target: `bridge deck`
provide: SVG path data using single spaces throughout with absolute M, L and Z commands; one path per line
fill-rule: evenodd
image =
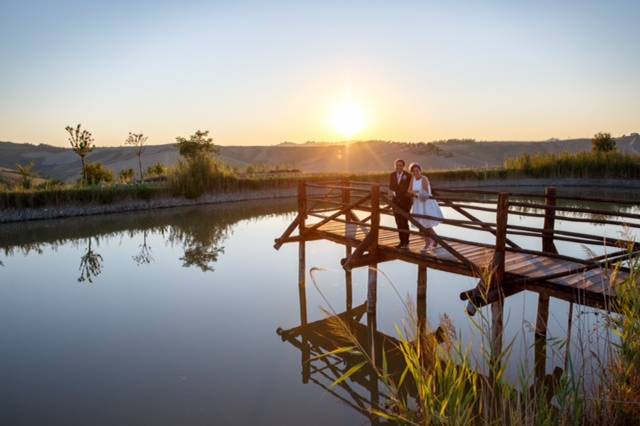
M 609 297 L 614 295 L 615 283 L 627 278 L 627 273 L 620 270 L 614 278 L 611 272 L 600 268 L 594 269 L 536 283 L 536 278 L 578 269 L 586 264 L 539 253 L 525 253 L 507 248 L 505 255 L 505 275 L 507 282 L 519 279 L 529 279 L 535 288 L 549 288 L 570 293 L 583 292 L 589 297 Z M 378 251 L 388 259 L 398 259 L 413 263 L 423 264 L 432 268 L 474 277 L 477 273 L 454 257 L 451 253 L 440 246 L 426 252 L 421 252 L 424 242 L 419 235 L 411 235 L 409 249 L 399 249 L 394 247 L 399 243 L 398 232 L 380 228 L 378 242 Z M 356 246 L 363 241 L 370 228 L 366 225 L 357 225 L 336 221 L 329 221 L 313 231 L 317 238 L 322 238 L 344 245 Z M 440 237 L 480 269 L 490 267 L 494 252 L 494 247 L 487 245 L 440 236 Z M 309 223 L 308 227 L 313 227 L 313 223 Z

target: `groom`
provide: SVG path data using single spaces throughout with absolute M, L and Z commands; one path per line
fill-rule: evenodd
M 398 158 L 395 162 L 395 171 L 390 174 L 389 179 L 389 188 L 393 196 L 393 202 L 408 214 L 412 205 L 412 197 L 409 193 L 411 180 L 411 176 L 408 172 L 404 170 L 405 166 L 405 161 Z M 400 243 L 395 247 L 400 248 L 407 248 L 409 243 L 409 228 L 408 219 L 403 216 L 396 211 L 394 215 L 397 226 L 399 230 L 399 235 Z

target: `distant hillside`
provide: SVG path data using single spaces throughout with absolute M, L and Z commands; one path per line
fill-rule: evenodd
M 0 184 L 7 185 L 8 187 L 12 187 L 21 185 L 22 181 L 22 177 L 18 171 L 16 170 L 3 167 L 0 167 Z M 33 186 L 46 182 L 41 178 L 37 177 L 33 177 L 31 181 Z
M 391 169 L 394 159 L 403 158 L 410 162 L 417 161 L 426 169 L 483 168 L 501 166 L 506 158 L 524 154 L 590 151 L 591 139 L 582 139 L 529 142 L 477 142 L 461 140 L 429 143 L 410 143 L 379 141 L 369 141 L 344 144 L 311 143 L 301 144 L 286 143 L 274 146 L 222 146 L 220 156 L 223 161 L 242 170 L 249 165 L 285 166 L 299 169 L 305 172 L 373 172 Z M 9 142 L 0 142 L 0 167 L 14 169 L 16 164 L 24 164 L 33 161 L 40 176 L 68 181 L 78 179 L 80 171 L 80 160 L 70 149 L 43 145 L 21 144 Z M 133 147 L 108 147 L 95 149 L 88 157 L 88 162 L 99 161 L 116 172 L 131 167 L 137 170 L 137 158 Z M 143 167 L 159 162 L 169 166 L 177 163 L 179 156 L 173 144 L 148 146 L 143 156 Z M 619 151 L 640 154 L 640 136 L 634 135 L 616 139 Z

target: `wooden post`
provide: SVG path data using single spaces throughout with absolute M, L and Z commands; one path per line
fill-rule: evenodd
M 307 217 L 307 203 L 306 186 L 304 180 L 300 180 L 298 183 L 298 212 L 300 220 L 298 225 L 299 229 L 299 235 L 302 236 L 305 230 L 305 221 Z
M 491 337 L 490 348 L 491 352 L 490 367 L 490 378 L 492 381 L 497 379 L 497 374 L 501 368 L 501 355 L 503 343 L 504 325 L 504 320 L 503 315 L 504 305 L 501 300 L 500 300 L 491 304 L 491 319 L 492 323 L 491 328 Z
M 549 309 L 549 296 L 543 293 L 539 293 L 539 297 L 534 341 L 535 352 L 534 367 L 536 384 L 540 385 L 543 383 L 546 371 L 546 340 L 548 323 Z
M 368 315 L 376 316 L 377 300 L 377 264 L 373 264 L 368 266 L 368 282 L 367 305 L 367 311 Z
M 299 266 L 298 275 L 299 293 L 300 315 L 300 322 L 301 326 L 307 326 L 307 314 L 306 291 L 306 257 L 305 242 L 301 241 L 299 244 Z M 302 333 L 301 349 L 302 361 L 301 359 L 302 369 L 302 383 L 308 383 L 310 376 L 310 348 L 306 337 L 306 333 Z
M 349 205 L 351 200 L 351 192 L 349 188 L 350 186 L 350 181 L 346 180 L 344 180 L 341 184 L 343 187 L 341 191 L 343 207 Z M 346 210 L 345 213 L 345 219 L 348 223 L 351 219 L 351 210 Z
M 426 324 L 427 322 L 426 315 L 427 305 L 426 307 L 427 277 L 427 267 L 422 265 L 418 265 L 417 290 L 416 305 L 417 313 L 417 323 L 419 336 L 422 337 L 426 330 Z
M 543 230 L 544 232 L 542 239 L 542 248 L 543 252 L 554 253 L 558 253 L 554 243 L 554 237 L 553 233 L 555 224 L 555 209 L 549 207 L 556 207 L 556 187 L 547 187 L 545 191 L 545 209 Z
M 380 220 L 380 185 L 372 185 L 371 190 L 371 227 L 370 231 L 372 234 L 373 239 L 371 245 L 368 250 L 371 255 L 375 255 L 377 253 L 378 245 L 378 240 Z
M 496 236 L 495 251 L 493 261 L 493 276 L 492 282 L 499 288 L 501 288 L 504 282 L 505 262 L 505 252 L 508 216 L 508 205 L 509 207 L 508 193 L 501 192 L 498 197 L 496 224 Z
M 382 342 L 378 341 L 377 326 L 377 319 L 374 311 L 374 315 L 367 313 L 367 334 L 368 338 L 367 345 L 370 352 L 369 356 L 372 361 L 373 365 L 364 367 L 368 370 L 369 387 L 371 406 L 372 409 L 379 409 L 380 393 L 378 383 L 378 377 L 376 371 L 372 366 L 379 366 L 381 357 L 380 351 L 382 348 Z M 371 424 L 378 424 L 379 417 L 372 413 L 370 417 Z
M 353 301 L 352 290 L 352 271 L 348 268 L 345 272 L 346 301 L 346 310 L 348 313 L 348 318 L 351 319 L 351 313 Z M 348 259 L 351 254 L 351 250 L 352 250 L 351 246 L 346 245 L 346 258 Z

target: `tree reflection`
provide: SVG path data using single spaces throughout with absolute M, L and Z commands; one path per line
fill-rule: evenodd
M 222 226 L 218 223 L 208 223 L 211 221 L 204 220 L 200 221 L 191 221 L 180 223 L 170 229 L 169 241 L 174 242 L 180 242 L 184 248 L 184 254 L 180 259 L 182 262 L 183 267 L 198 267 L 201 271 L 206 272 L 214 271 L 212 264 L 217 262 L 219 255 L 224 253 L 224 247 L 219 244 L 228 237 L 228 226 Z
M 81 258 L 79 269 L 81 274 L 77 282 L 86 282 L 92 283 L 94 278 L 98 276 L 102 271 L 102 265 L 103 259 L 101 255 L 93 251 L 92 246 L 92 239 L 91 237 L 87 239 L 87 249 L 85 253 Z
M 147 240 L 148 230 L 145 229 L 143 232 L 143 242 L 140 246 L 140 251 L 135 255 L 131 257 L 137 265 L 140 266 L 144 264 L 149 264 L 154 261 L 154 259 L 151 254 L 151 247 L 147 244 Z

